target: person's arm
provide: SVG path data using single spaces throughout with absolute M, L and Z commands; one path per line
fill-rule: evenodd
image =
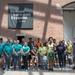
M 21 52 L 24 56 L 25 54 L 23 51 L 23 50 L 22 48 Z
M 22 47 L 19 52 L 16 53 L 20 54 L 22 51 Z
M 29 53 L 30 50 L 28 50 L 28 51 L 23 54 L 25 54 Z
M 13 50 L 13 54 L 16 54 L 18 56 L 17 52 L 14 50 L 14 47 Z
M 38 52 L 42 57 L 43 55 L 40 50 L 41 49 L 38 49 Z
M 31 52 L 35 55 L 35 53 L 32 48 Z
M 9 57 L 9 55 L 5 52 L 4 52 L 7 57 Z

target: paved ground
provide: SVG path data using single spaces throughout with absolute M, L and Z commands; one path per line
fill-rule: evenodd
M 75 70 L 69 69 L 71 68 L 66 68 L 63 70 L 59 70 L 59 68 L 54 68 L 54 71 L 52 73 L 50 70 L 50 72 L 46 70 L 41 70 L 37 71 L 39 70 L 34 70 L 34 72 L 31 68 L 28 72 L 22 71 L 24 70 L 20 71 L 9 71 L 5 73 L 4 74 L 2 70 L 0 70 L 0 75 L 63 75 L 61 74 L 66 75 L 75 75 Z

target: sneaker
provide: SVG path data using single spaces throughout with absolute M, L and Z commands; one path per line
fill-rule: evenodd
M 4 70 L 4 73 L 8 71 L 6 70 Z
M 41 69 L 38 68 L 37 70 L 39 71 Z
M 27 72 L 28 72 L 28 69 L 24 70 Z
M 61 68 L 61 70 L 64 70 L 64 68 Z
M 61 68 L 58 69 L 61 70 Z
M 24 67 L 24 72 L 26 70 Z
M 30 68 L 31 67 L 28 67 L 28 71 Z
M 34 68 L 33 71 L 35 70 Z
M 7 71 L 12 71 L 10 69 Z
M 75 69 L 75 65 L 74 67 L 71 69 Z
M 52 69 L 51 67 L 51 71 L 54 71 L 53 67 Z

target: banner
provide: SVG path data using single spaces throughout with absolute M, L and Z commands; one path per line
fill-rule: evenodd
M 11 29 L 9 28 L 21 29 L 25 29 L 23 28 L 27 29 L 30 28 L 28 29 L 33 28 L 33 4 L 29 3 L 25 3 L 27 4 L 8 4 L 8 28 Z

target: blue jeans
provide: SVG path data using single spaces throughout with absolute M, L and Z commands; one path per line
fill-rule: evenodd
M 5 70 L 7 70 L 7 72 L 10 68 L 10 60 L 11 58 L 6 56 L 5 59 Z
M 16 70 L 16 66 L 18 62 L 18 66 L 20 70 L 21 68 L 21 56 L 13 56 L 14 60 L 14 70 Z
M 40 60 L 41 68 L 43 68 L 43 56 L 40 56 Z
M 60 54 L 58 55 L 59 61 L 59 65 L 62 69 L 64 66 L 64 54 Z
M 46 69 L 47 69 L 48 61 L 47 60 L 43 60 L 43 68 Z

